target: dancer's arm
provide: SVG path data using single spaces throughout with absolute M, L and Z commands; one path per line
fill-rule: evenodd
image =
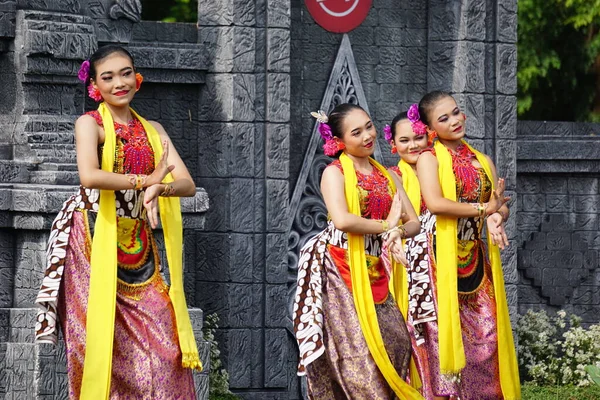
M 344 179 L 342 172 L 336 167 L 330 166 L 325 169 L 321 181 L 321 191 L 329 214 L 336 228 L 345 232 L 361 234 L 377 234 L 385 232 L 385 225 L 390 229 L 397 226 L 402 210 L 402 202 L 399 196 L 395 194 L 390 213 L 384 223 L 379 220 L 374 220 L 360 217 L 349 212 L 345 196 Z
M 419 156 L 417 163 L 417 172 L 422 194 L 428 209 L 434 214 L 439 215 L 443 215 L 460 218 L 477 217 L 479 213 L 478 209 L 469 203 L 463 203 L 450 200 L 445 198 L 442 194 L 442 190 L 439 181 L 437 158 L 429 152 L 425 152 Z M 496 190 L 496 195 L 492 195 L 488 203 L 483 203 L 486 216 L 495 213 L 508 199 L 504 199 L 504 180 L 499 179 Z
M 127 175 L 101 170 L 100 161 L 98 157 L 98 148 L 99 144 L 104 143 L 104 131 L 96 122 L 94 118 L 88 115 L 83 115 L 76 120 L 75 129 L 75 137 L 78 169 L 80 182 L 85 187 L 94 189 L 117 190 L 122 190 L 133 189 L 135 185 Z M 163 180 L 166 174 L 164 168 L 155 170 L 152 174 L 147 176 L 142 187 L 148 187 Z

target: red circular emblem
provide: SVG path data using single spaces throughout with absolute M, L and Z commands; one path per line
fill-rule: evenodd
M 372 0 L 305 0 L 306 5 L 308 10 L 315 22 L 328 31 L 338 33 L 347 33 L 359 26 L 367 16 L 372 4 Z

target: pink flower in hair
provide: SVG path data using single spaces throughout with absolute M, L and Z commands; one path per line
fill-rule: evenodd
M 412 104 L 408 110 L 407 115 L 408 118 L 410 122 L 413 122 L 420 121 L 420 115 L 418 109 L 418 104 L 414 103 L 415 104 Z
M 318 129 L 320 134 L 323 139 L 323 140 L 328 141 L 334 138 L 331 129 L 331 127 L 326 123 L 320 122 L 319 125 Z
M 102 100 L 102 97 L 99 90 L 97 89 L 90 83 L 87 88 L 89 97 L 93 99 L 93 100 L 97 102 Z
M 392 133 L 391 126 L 387 124 L 386 124 L 383 130 L 383 133 L 384 131 L 386 141 L 388 141 L 392 140 Z
M 338 144 L 335 139 L 329 139 L 328 141 L 327 139 L 323 147 L 324 151 L 324 154 L 330 157 L 334 156 L 338 153 L 339 149 Z
M 427 127 L 422 121 L 418 120 L 416 121 L 411 123 L 411 126 L 414 133 L 419 136 L 425 135 L 427 132 Z
M 80 68 L 78 72 L 78 79 L 85 83 L 89 77 L 90 65 L 90 64 L 89 60 L 85 60 L 81 65 Z

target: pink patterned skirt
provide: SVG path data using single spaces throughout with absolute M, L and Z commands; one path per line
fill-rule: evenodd
M 115 322 L 110 399 L 196 399 L 192 371 L 182 367 L 174 314 L 167 287 L 158 271 L 158 263 L 154 262 L 154 272 L 149 279 L 139 284 L 129 284 L 118 280 Z M 86 317 L 90 269 L 91 237 L 85 212 L 74 211 L 66 258 L 65 269 L 61 284 L 58 302 L 58 309 L 63 337 L 65 341 L 69 381 L 69 398 L 74 399 L 79 398 L 84 364 L 86 333 Z
M 460 382 L 453 381 L 440 373 L 439 362 L 439 355 L 438 328 L 437 321 L 426 322 L 422 324 L 422 335 L 424 339 L 424 343 L 417 347 L 413 353 L 417 367 L 423 383 L 422 394 L 426 399 L 431 400 L 435 396 L 450 396 L 464 400 L 496 400 L 503 399 L 499 376 L 498 348 L 496 314 L 496 309 L 493 284 L 491 280 L 491 267 L 486 260 L 480 268 L 484 268 L 485 274 L 477 290 L 467 294 L 459 292 L 459 309 L 466 363 L 461 373 Z M 431 280 L 434 294 L 437 284 L 435 277 L 435 263 L 431 263 L 430 273 Z

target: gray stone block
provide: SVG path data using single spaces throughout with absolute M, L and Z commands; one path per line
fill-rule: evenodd
M 578 230 L 587 231 L 596 231 L 599 229 L 598 214 L 589 213 L 578 213 L 574 215 L 574 228 Z
M 599 186 L 598 183 L 598 178 L 580 177 L 568 177 L 568 193 L 573 194 L 597 194 Z
M 541 180 L 542 192 L 545 193 L 549 193 L 560 194 L 567 193 L 568 187 L 568 178 L 564 177 L 556 176 L 546 176 Z
M 231 145 L 231 151 L 229 164 L 230 166 L 230 174 L 234 176 L 243 177 L 254 177 L 254 163 L 257 161 L 255 157 L 255 143 L 256 129 L 254 124 L 246 123 L 234 123 L 232 125 L 230 141 Z
M 572 206 L 570 200 L 570 196 L 566 195 L 546 194 L 546 208 L 547 212 L 568 212 L 572 210 Z
M 222 333 L 217 339 L 223 346 L 224 363 L 230 375 L 230 388 L 257 388 L 262 387 L 264 366 L 263 349 L 264 334 L 263 330 L 257 329 L 232 329 Z
M 254 28 L 244 27 L 233 27 L 233 72 L 243 72 L 245 73 L 254 72 L 256 56 L 255 54 L 256 42 L 256 31 Z
M 361 64 L 376 65 L 380 63 L 392 64 L 391 57 L 387 62 L 380 58 L 380 49 L 374 46 L 353 46 L 353 53 L 357 64 Z
M 287 304 L 288 300 L 287 293 L 287 284 L 281 284 L 279 285 L 267 285 L 266 288 L 265 325 L 266 327 L 277 328 L 285 328 L 288 324 L 289 317 L 289 312 Z
M 383 46 L 398 45 L 403 44 L 403 39 L 407 34 L 407 30 L 403 28 L 397 27 L 384 27 L 380 26 L 375 29 L 375 44 L 378 46 Z M 366 43 L 369 44 L 374 44 L 372 43 Z
M 286 0 L 265 0 L 267 7 L 267 26 L 271 28 L 289 28 L 291 24 L 291 2 Z
M 262 305 L 264 293 L 262 285 L 258 284 L 226 283 L 221 283 L 198 281 L 197 288 L 196 298 L 199 304 L 206 313 L 210 313 L 217 312 L 220 318 L 219 327 L 224 329 L 233 328 L 247 328 L 258 327 L 262 325 L 263 317 L 264 313 Z
M 229 204 L 230 206 L 230 183 L 227 179 L 208 178 L 204 178 L 200 180 L 201 184 L 206 190 L 210 198 L 209 205 L 210 212 L 207 213 L 206 218 L 206 225 L 209 226 L 212 231 L 221 232 L 228 231 L 230 228 Z
M 486 35 L 485 23 L 486 9 L 485 1 L 479 0 L 470 0 L 451 2 L 445 2 L 441 0 L 429 1 L 429 40 L 484 40 Z
M 196 251 L 198 264 L 196 268 L 196 278 L 201 281 L 216 282 L 228 282 L 231 278 L 230 269 L 234 262 L 230 261 L 232 256 L 237 253 L 233 246 L 238 246 L 230 234 L 206 233 L 197 233 L 197 244 Z
M 501 251 L 501 257 L 503 269 L 504 274 L 505 284 L 518 284 L 517 261 L 517 246 L 509 246 Z
M 266 282 L 270 283 L 279 284 L 286 283 L 288 279 L 288 259 L 287 255 L 288 237 L 284 234 L 274 233 L 272 234 L 267 234 L 266 239 L 266 244 L 268 251 L 266 254 Z
M 507 95 L 516 95 L 517 91 L 517 67 L 516 69 L 517 61 L 517 51 L 516 44 L 497 44 L 496 69 L 496 88 L 499 93 Z
M 393 83 L 398 84 L 403 83 L 411 78 L 403 79 L 402 74 L 402 70 L 400 66 L 394 65 L 377 65 L 375 68 L 375 81 L 380 84 L 385 83 Z
M 206 56 L 209 72 L 230 72 L 233 70 L 234 58 L 234 47 L 235 43 L 234 32 L 234 27 L 204 27 L 199 30 L 199 35 L 198 40 L 203 46 Z M 208 76 L 207 83 L 208 85 Z
M 282 73 L 290 72 L 290 31 L 286 29 L 267 29 L 267 71 L 270 72 L 284 72 Z
M 230 229 L 236 232 L 243 232 L 248 233 L 254 231 L 253 214 L 247 211 L 254 208 L 254 200 L 253 196 L 254 188 L 254 183 L 252 179 L 234 178 L 230 180 L 231 200 L 229 214 L 230 212 Z
M 289 347 L 287 343 L 287 332 L 283 329 L 267 329 L 265 333 L 265 386 L 276 388 L 286 387 L 288 383 L 287 365 L 288 349 Z
M 198 4 L 198 23 L 202 28 L 200 32 L 205 29 L 205 26 L 228 26 L 234 24 L 234 0 L 216 0 L 211 2 L 201 1 Z
M 270 122 L 288 122 L 290 118 L 290 107 L 289 103 L 290 97 L 290 78 L 289 74 L 273 73 L 267 73 L 267 89 L 266 120 Z
M 269 178 L 275 178 L 286 179 L 289 175 L 289 159 L 290 145 L 289 141 L 290 135 L 290 127 L 286 124 L 266 124 L 266 176 Z
M 497 2 L 497 14 L 496 18 L 497 34 L 497 40 L 500 42 L 513 43 L 517 43 L 517 0 L 501 0 Z
M 595 213 L 599 212 L 600 208 L 598 201 L 600 201 L 600 195 L 577 195 L 573 197 L 574 211 L 580 213 Z
M 288 202 L 289 196 L 288 181 L 267 179 L 266 186 L 267 191 L 266 206 L 266 214 L 267 232 L 285 232 L 287 228 L 289 206 Z

